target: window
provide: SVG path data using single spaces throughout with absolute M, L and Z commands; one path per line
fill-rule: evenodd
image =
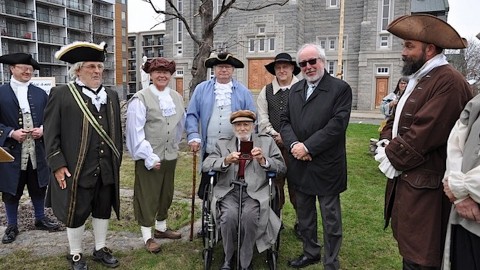
M 335 50 L 336 48 L 336 39 L 334 38 L 329 38 L 329 50 Z
M 269 38 L 269 51 L 275 51 L 275 38 Z
M 176 40 L 177 43 L 181 43 L 183 40 L 183 22 L 179 19 L 177 19 Z
M 337 61 L 327 61 L 327 70 L 329 74 L 335 76 L 334 71 L 335 73 L 335 62 Z
M 260 52 L 264 52 L 265 50 L 265 39 L 259 39 L 259 50 Z
M 325 50 L 326 48 L 326 42 L 327 42 L 326 38 L 317 38 L 317 42 L 321 47 L 321 48 Z
M 249 47 L 249 52 L 255 52 L 255 39 L 249 39 L 249 45 L 248 49 Z
M 382 14 L 381 15 L 381 31 L 386 31 L 390 18 L 390 1 L 392 0 L 382 0 L 382 5 L 381 10 Z
M 258 27 L 258 34 L 263 35 L 265 34 L 265 26 L 263 25 L 259 26 Z
M 183 48 L 181 44 L 177 44 L 176 46 L 176 50 L 175 54 L 178 56 L 182 56 L 183 54 Z
M 339 7 L 339 1 L 337 0 L 326 0 L 326 4 L 327 8 L 335 8 Z
M 176 77 L 183 77 L 184 73 L 184 72 L 183 68 L 180 68 L 176 70 Z
M 377 75 L 388 75 L 389 73 L 389 68 L 387 67 L 377 67 Z
M 389 46 L 389 35 L 385 34 L 386 35 L 380 35 L 380 48 L 388 48 Z
M 329 74 L 336 77 L 338 72 L 337 73 L 338 65 L 338 61 L 327 61 L 326 68 Z M 345 76 L 346 66 L 346 61 L 343 61 L 342 68 L 341 79 L 343 79 L 347 76 Z

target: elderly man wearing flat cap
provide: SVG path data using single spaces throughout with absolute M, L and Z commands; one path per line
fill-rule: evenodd
M 142 235 L 147 251 L 154 253 L 160 252 L 160 246 L 152 237 L 152 226 L 155 225 L 154 238 L 180 239 L 181 234 L 167 228 L 166 220 L 168 215 L 168 210 L 173 200 L 175 171 L 178 154 L 178 144 L 182 137 L 185 118 L 185 111 L 182 96 L 167 86 L 176 68 L 175 62 L 161 57 L 147 61 L 143 68 L 146 73 L 150 74 L 153 83 L 135 94 L 129 103 L 127 112 L 126 133 L 126 144 L 132 157 L 135 161 L 134 212 L 136 219 L 141 227 Z
M 393 234 L 397 241 L 400 253 L 403 258 L 403 269 L 440 269 L 448 218 L 451 206 L 443 191 L 442 179 L 445 172 L 447 138 L 451 130 L 465 105 L 472 97 L 471 91 L 464 77 L 448 63 L 443 53 L 444 49 L 463 49 L 468 45 L 449 24 L 438 18 L 424 13 L 399 17 L 390 23 L 387 30 L 403 40 L 402 59 L 404 63 L 402 71 L 404 76 L 409 76 L 409 82 L 393 113 L 394 117 L 390 118 L 380 134 L 378 153 L 374 158 L 380 163 L 379 168 L 387 178 L 385 205 L 385 227 L 391 221 Z
M 233 74 L 236 68 L 243 68 L 244 64 L 230 53 L 221 53 L 208 58 L 205 62 L 205 67 L 213 69 L 215 76 L 210 80 L 200 83 L 195 89 L 188 106 L 185 125 L 187 136 L 187 140 L 190 147 L 191 151 L 196 152 L 201 149 L 201 157 L 203 159 L 215 150 L 215 144 L 219 137 L 223 135 L 228 136 L 233 134 L 230 124 L 228 120 L 231 113 L 240 110 L 250 110 L 255 112 L 255 107 L 252 95 L 248 89 L 242 84 L 233 78 Z M 203 200 L 204 189 L 209 178 L 206 172 L 202 176 L 197 195 Z
M 257 99 L 259 122 L 259 131 L 267 134 L 273 137 L 277 145 L 280 149 L 284 158 L 286 158 L 287 151 L 283 144 L 283 141 L 279 132 L 281 127 L 280 120 L 281 113 L 285 111 L 291 86 L 299 81 L 295 75 L 300 74 L 300 69 L 296 63 L 288 53 L 279 53 L 271 63 L 264 66 L 269 73 L 275 76 L 270 84 L 263 87 Z M 278 175 L 275 181 L 279 191 L 280 208 L 282 208 L 285 202 L 284 186 L 286 177 L 282 175 Z M 295 191 L 289 184 L 288 188 L 290 201 L 296 210 L 295 195 Z M 297 236 L 300 236 L 297 221 L 294 227 Z
M 69 259 L 72 269 L 88 269 L 83 253 L 82 242 L 87 218 L 91 215 L 95 245 L 93 249 L 93 259 L 100 262 L 107 267 L 116 267 L 120 264 L 106 245 L 106 238 L 109 221 L 113 207 L 119 219 L 119 172 L 123 149 L 119 101 L 117 93 L 102 86 L 102 77 L 106 52 L 106 43 L 96 44 L 86 42 L 75 42 L 63 47 L 55 53 L 55 57 L 70 64 L 69 74 L 73 81 L 61 86 L 52 88 L 45 111 L 45 121 L 44 125 L 47 160 L 53 174 L 47 194 L 47 205 L 51 206 L 55 215 L 66 225 L 70 251 Z
M 43 111 L 47 103 L 47 92 L 29 83 L 35 69 L 40 69 L 38 62 L 34 60 L 30 54 L 22 53 L 15 53 L 1 56 L 0 63 L 10 65 L 11 78 L 9 83 L 0 87 L 0 146 L 6 148 L 15 159 L 12 163 L 0 163 L 0 189 L 5 207 L 8 225 L 2 240 L 5 245 L 14 241 L 19 232 L 17 222 L 19 201 L 26 185 L 34 208 L 35 228 L 45 230 L 57 230 L 60 226 L 46 217 L 44 211 L 45 197 L 49 176 L 49 171 L 45 156 L 45 149 L 43 139 Z
M 278 173 L 285 173 L 286 167 L 280 151 L 271 137 L 265 134 L 254 134 L 255 113 L 248 110 L 240 110 L 231 114 L 230 119 L 234 135 L 220 137 L 212 153 L 204 160 L 202 168 L 203 172 L 214 171 L 219 172 L 217 183 L 214 188 L 213 194 L 212 209 L 219 209 L 220 213 L 213 216 L 219 218 L 215 221 L 221 230 L 225 258 L 221 270 L 234 269 L 231 263 L 235 249 L 235 240 L 237 236 L 239 199 L 242 199 L 241 228 L 241 243 L 240 250 L 236 252 L 240 258 L 241 269 L 253 269 L 251 262 L 253 254 L 253 250 L 255 243 L 259 252 L 266 250 L 275 242 L 281 225 L 280 220 L 269 206 L 269 194 L 268 181 L 266 177 L 266 171 L 274 171 Z M 253 141 L 253 146 L 250 159 L 241 159 L 240 144 L 244 141 Z M 244 181 L 247 185 L 241 195 L 239 185 L 233 185 L 233 181 Z

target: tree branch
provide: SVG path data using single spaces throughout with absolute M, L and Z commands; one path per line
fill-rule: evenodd
M 240 7 L 232 6 L 231 8 L 236 10 L 243 11 L 254 11 L 263 9 L 268 7 L 275 6 L 282 6 L 286 5 L 289 1 L 290 0 L 282 0 L 282 2 L 269 3 L 264 5 L 259 5 L 255 7 L 249 8 L 251 7 Z M 250 1 L 249 4 L 251 3 Z

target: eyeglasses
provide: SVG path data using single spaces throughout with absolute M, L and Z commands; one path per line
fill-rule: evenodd
M 317 63 L 317 59 L 322 59 L 320 58 L 315 58 L 311 59 L 304 61 L 298 63 L 300 67 L 306 67 L 307 65 L 307 63 L 311 65 L 315 65 Z
M 23 72 L 27 72 L 28 71 L 32 73 L 33 73 L 34 70 L 33 67 L 26 65 L 15 65 L 14 67 L 19 69 Z

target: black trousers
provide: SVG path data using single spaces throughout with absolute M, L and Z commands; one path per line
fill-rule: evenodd
M 474 234 L 467 230 L 461 225 L 452 225 L 451 238 L 451 270 L 476 270 L 480 269 L 480 237 Z
M 44 199 L 46 194 L 47 187 L 40 187 L 38 183 L 38 179 L 37 170 L 34 170 L 31 162 L 29 159 L 26 171 L 21 171 L 19 181 L 17 187 L 16 194 L 14 195 L 7 193 L 2 193 L 2 201 L 5 203 L 18 203 L 23 193 L 25 187 L 26 185 L 30 196 L 33 199 Z

